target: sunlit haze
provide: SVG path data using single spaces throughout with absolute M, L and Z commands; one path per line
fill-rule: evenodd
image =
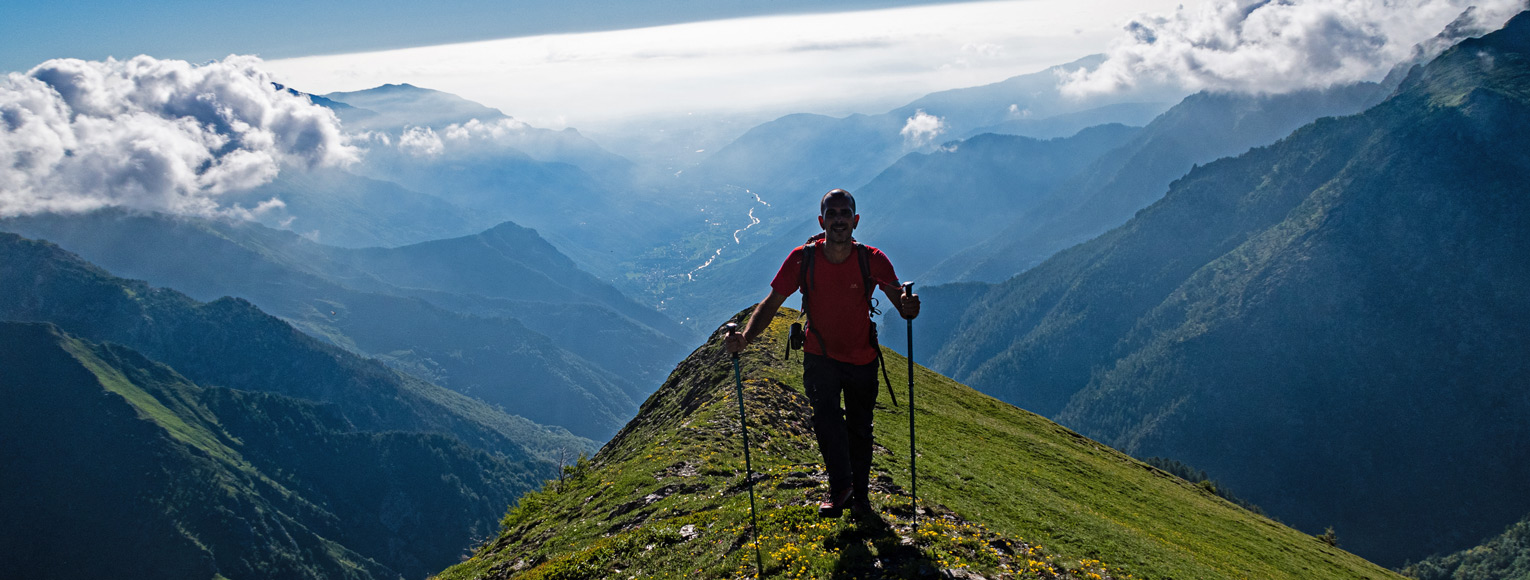
M 756 17 L 593 33 L 548 35 L 394 50 L 266 61 L 266 68 L 295 87 L 313 93 L 358 90 L 389 83 L 406 83 L 446 91 L 502 110 L 533 125 L 590 127 L 617 119 L 653 115 L 760 110 L 828 113 L 879 112 L 932 91 L 990 83 L 1103 51 L 1127 21 L 1141 12 L 1171 11 L 1177 1 L 1128 2 L 1120 0 L 1019 0 L 810 15 Z

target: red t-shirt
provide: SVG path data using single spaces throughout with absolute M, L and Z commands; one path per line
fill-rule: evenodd
M 820 243 L 811 246 L 817 253 L 813 259 L 812 287 L 804 300 L 812 312 L 806 332 L 804 351 L 852 364 L 867 364 L 876 361 L 877 351 L 870 346 L 870 316 L 865 297 L 864 283 L 857 255 L 853 251 L 844 262 L 836 264 L 828 262 Z M 787 297 L 801 287 L 798 280 L 805 248 L 799 246 L 792 251 L 771 283 L 772 290 Z M 867 246 L 869 273 L 877 285 L 898 285 L 898 280 L 892 265 L 886 255 L 874 247 Z M 819 333 L 828 349 L 826 354 L 819 344 Z

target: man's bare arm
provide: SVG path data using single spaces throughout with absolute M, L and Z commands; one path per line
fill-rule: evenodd
M 732 333 L 725 337 L 725 346 L 730 353 L 736 353 L 740 352 L 763 333 L 787 296 L 772 291 L 768 297 L 757 305 L 750 318 L 743 333 Z
M 902 287 L 898 286 L 883 284 L 878 284 L 889 301 L 900 314 L 903 318 L 911 320 L 917 317 L 919 313 L 919 299 L 917 294 L 909 294 L 906 296 L 902 294 L 903 290 Z

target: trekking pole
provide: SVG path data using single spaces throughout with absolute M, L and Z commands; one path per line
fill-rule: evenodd
M 910 462 L 912 529 L 915 538 L 917 538 L 917 485 L 915 431 L 914 374 L 912 319 L 906 319 L 907 325 L 908 399 L 909 407 L 910 454 Z M 903 283 L 904 297 L 912 295 L 913 282 Z
M 750 500 L 751 520 L 754 531 L 757 569 L 756 578 L 760 577 L 763 572 L 761 549 L 761 536 L 758 524 L 753 489 L 752 471 L 743 390 L 740 365 L 740 357 L 738 353 L 731 353 L 732 362 L 739 404 L 745 458 L 746 462 L 746 479 Z M 726 325 L 727 333 L 730 335 L 737 331 L 737 324 L 731 322 Z

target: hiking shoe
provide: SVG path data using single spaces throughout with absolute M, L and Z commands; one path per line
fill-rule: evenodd
M 841 516 L 845 508 L 851 504 L 851 500 L 854 494 L 852 489 L 845 489 L 838 493 L 834 493 L 827 499 L 820 503 L 818 510 L 819 517 L 828 518 L 837 518 Z

